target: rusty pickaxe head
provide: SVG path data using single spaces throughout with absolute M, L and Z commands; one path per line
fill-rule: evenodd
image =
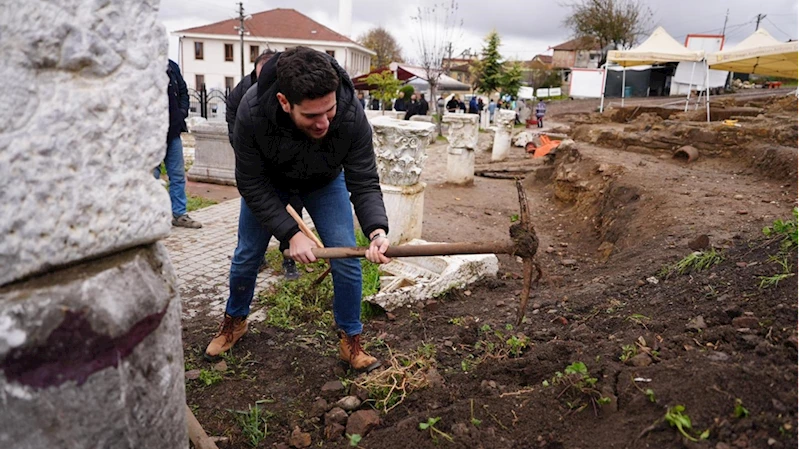
M 525 191 L 521 181 L 517 179 L 516 184 L 520 206 L 519 221 L 510 227 L 510 236 L 513 243 L 513 251 L 511 254 L 522 258 L 523 262 L 523 285 L 517 317 L 517 326 L 521 325 L 524 318 L 526 309 L 533 283 L 537 283 L 540 279 L 542 275 L 542 271 L 539 265 L 535 259 L 535 255 L 539 245 L 539 241 L 532 222 L 529 205 Z M 533 277 L 534 271 L 537 275 Z

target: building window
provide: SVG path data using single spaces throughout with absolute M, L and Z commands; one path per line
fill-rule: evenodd
M 333 50 L 326 50 L 325 53 L 326 53 L 332 57 L 335 58 L 335 51 Z
M 194 42 L 194 46 L 195 58 L 197 60 L 203 60 L 204 58 L 203 53 L 204 55 L 203 48 L 203 42 Z
M 201 90 L 204 86 L 205 82 L 204 79 L 204 75 L 197 74 L 196 76 L 195 74 L 195 90 Z
M 232 90 L 234 87 L 234 78 L 232 77 L 225 77 L 225 87 L 230 90 Z
M 233 44 L 224 44 L 225 57 L 225 61 L 232 61 L 234 60 L 233 53 Z
M 250 63 L 254 63 L 257 58 L 259 54 L 259 46 L 255 45 L 251 45 L 250 48 Z

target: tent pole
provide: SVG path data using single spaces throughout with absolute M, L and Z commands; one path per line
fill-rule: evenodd
M 706 94 L 705 98 L 706 102 L 706 109 L 707 121 L 709 124 L 710 120 L 710 115 L 709 92 L 709 64 L 706 58 L 706 78 L 705 82 Z
M 603 82 L 602 90 L 601 92 L 600 111 L 598 112 L 602 113 L 604 109 L 604 102 L 606 85 L 607 73 L 607 61 L 604 65 Z
M 695 70 L 695 62 L 693 62 L 692 65 L 692 69 L 690 79 L 689 78 L 688 92 L 685 105 L 684 112 L 687 112 L 689 104 L 691 93 L 691 87 L 693 83 L 692 83 Z
M 626 66 L 623 66 L 622 88 L 621 95 L 621 107 L 624 107 L 625 95 L 626 75 Z

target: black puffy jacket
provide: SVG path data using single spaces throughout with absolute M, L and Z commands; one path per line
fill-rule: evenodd
M 233 144 L 233 131 L 238 107 L 242 99 L 251 86 L 256 83 L 257 77 L 254 69 L 250 74 L 242 79 L 233 89 L 228 95 L 226 101 L 226 121 L 228 125 L 228 134 L 231 145 Z
M 169 80 L 167 91 L 169 100 L 169 126 L 168 130 L 167 141 L 180 136 L 181 132 L 187 132 L 185 120 L 188 116 L 190 104 L 188 90 L 185 82 L 182 76 L 178 64 L 171 60 L 168 60 L 167 73 Z
M 280 107 L 276 94 L 280 91 L 276 67 L 280 52 L 265 64 L 258 80 L 258 87 L 247 91 L 238 109 L 233 133 L 237 187 L 248 206 L 260 221 L 278 240 L 287 241 L 300 230 L 276 193 L 276 189 L 288 192 L 309 192 L 326 186 L 344 170 L 347 188 L 351 194 L 350 198 L 361 226 L 366 235 L 379 228 L 389 231 L 388 224 L 377 172 L 372 140 L 372 132 L 362 107 L 356 98 L 353 85 L 348 75 L 331 56 L 330 61 L 339 74 L 340 82 L 336 93 L 337 109 L 326 136 L 320 141 L 313 141 L 295 127 L 289 116 Z

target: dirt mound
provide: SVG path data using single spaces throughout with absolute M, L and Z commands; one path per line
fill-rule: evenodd
M 782 180 L 795 180 L 797 177 L 797 164 L 799 161 L 796 148 L 780 147 L 761 147 L 752 149 L 751 156 L 751 166 L 763 174 L 773 179 Z
M 765 106 L 766 111 L 772 113 L 791 113 L 796 116 L 799 105 L 797 97 L 793 95 L 772 98 Z

